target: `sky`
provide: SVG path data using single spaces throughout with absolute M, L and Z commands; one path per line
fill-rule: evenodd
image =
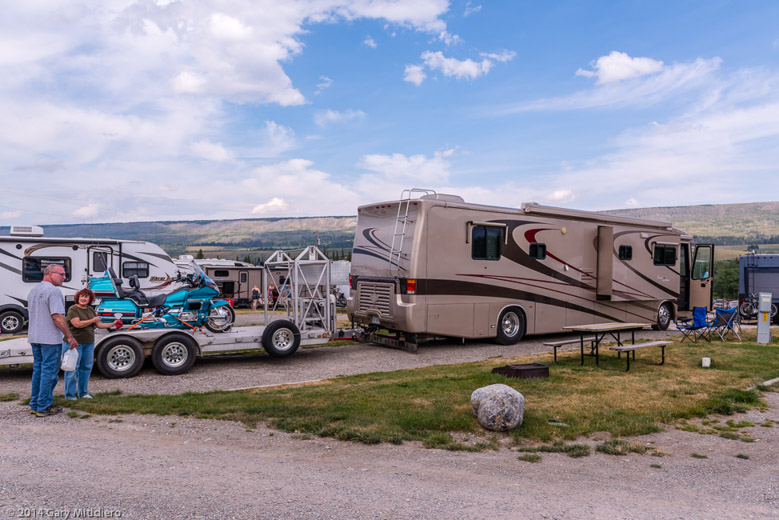
M 779 200 L 779 3 L 774 0 L 573 1 L 379 0 L 30 0 L 5 4 L 0 28 L 0 225 L 354 215 L 359 205 L 397 199 L 405 188 L 423 188 L 462 196 L 468 202 L 515 207 L 527 202 L 590 210 Z

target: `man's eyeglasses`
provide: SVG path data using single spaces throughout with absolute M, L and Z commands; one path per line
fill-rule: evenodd
M 54 274 L 64 277 L 67 275 L 63 272 L 53 272 L 50 274 Z

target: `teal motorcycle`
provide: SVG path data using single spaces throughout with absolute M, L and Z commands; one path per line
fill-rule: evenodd
M 108 323 L 121 319 L 122 325 L 134 329 L 176 328 L 185 329 L 197 329 L 204 327 L 213 332 L 225 332 L 230 330 L 235 320 L 235 313 L 230 302 L 222 299 L 217 299 L 220 293 L 214 281 L 209 278 L 196 263 L 193 263 L 193 273 L 183 276 L 179 271 L 176 281 L 182 286 L 173 293 L 148 296 L 140 290 L 140 283 L 136 274 L 129 279 L 130 289 L 122 287 L 122 279 L 116 276 L 113 268 L 109 268 L 103 277 L 90 279 L 89 287 L 99 301 L 96 310 L 102 321 Z

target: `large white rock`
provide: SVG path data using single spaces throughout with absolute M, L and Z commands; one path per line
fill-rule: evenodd
M 487 429 L 494 431 L 506 431 L 511 430 L 522 424 L 525 407 L 525 400 L 523 395 L 514 389 L 504 384 L 494 384 L 475 390 L 471 396 L 471 403 L 473 411 L 482 426 Z

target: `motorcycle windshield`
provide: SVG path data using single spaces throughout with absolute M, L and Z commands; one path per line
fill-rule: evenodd
M 199 275 L 201 280 L 203 281 L 203 284 L 217 291 L 217 295 L 219 295 L 219 291 L 218 287 L 214 281 L 209 277 L 206 274 L 200 267 L 197 262 L 193 262 L 195 273 Z

